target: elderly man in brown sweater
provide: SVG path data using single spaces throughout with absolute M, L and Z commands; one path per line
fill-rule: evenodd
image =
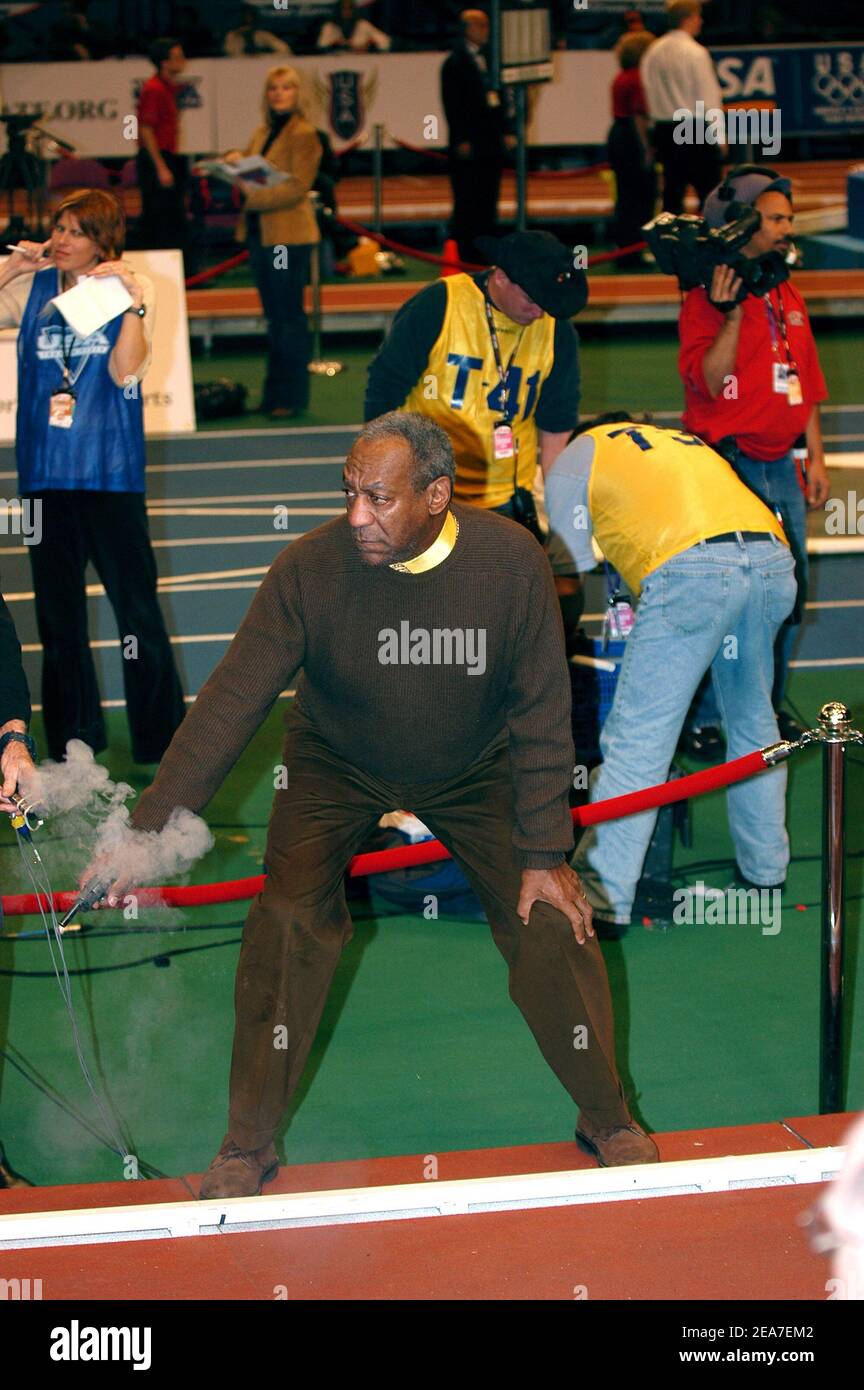
M 454 467 L 449 439 L 435 423 L 416 414 L 393 412 L 365 426 L 349 453 L 343 476 L 347 514 L 310 532 L 284 550 L 271 567 L 225 657 L 196 698 L 131 820 L 136 828 L 159 831 L 177 805 L 198 812 L 207 804 L 279 696 L 301 670 L 283 745 L 287 787 L 275 797 L 266 847 L 267 879 L 247 918 L 237 973 L 228 1134 L 202 1183 L 201 1197 L 253 1195 L 278 1167 L 273 1139 L 306 1063 L 339 957 L 352 929 L 343 887 L 346 865 L 383 813 L 399 805 L 415 812 L 451 851 L 484 904 L 495 943 L 509 965 L 510 991 L 548 1063 L 581 1109 L 576 1141 L 605 1165 L 657 1161 L 657 1149 L 630 1116 L 616 1070 L 611 1002 L 605 968 L 579 878 L 566 862 L 574 842 L 567 798 L 574 757 L 570 731 L 570 689 L 555 590 L 542 549 L 523 527 L 485 510 L 451 504 Z M 121 869 L 107 901 L 125 891 Z

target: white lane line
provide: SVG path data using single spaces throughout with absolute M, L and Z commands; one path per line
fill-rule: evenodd
M 304 533 L 291 533 L 285 532 L 274 536 L 262 535 L 216 536 L 174 539 L 151 539 L 150 544 L 155 549 L 201 546 L 210 546 L 216 548 L 231 544 L 250 544 L 273 543 L 283 545 L 287 542 L 302 538 Z M 28 552 L 28 546 L 0 548 L 0 556 L 22 555 Z
M 798 1185 L 798 1205 L 804 1205 L 817 1185 L 835 1177 L 843 1163 L 845 1151 L 840 1147 L 669 1161 L 663 1163 L 399 1184 L 199 1201 L 175 1201 L 111 1207 L 11 1213 L 0 1215 L 0 1248 L 17 1250 L 64 1245 L 92 1245 L 131 1239 L 172 1240 L 251 1230 L 273 1231 L 304 1227 L 327 1228 L 348 1223 L 467 1217 L 490 1211 L 511 1211 L 591 1204 L 601 1209 L 609 1202 L 699 1194 L 718 1194 L 750 1189 Z
M 236 590 L 257 590 L 259 586 L 259 581 L 235 581 L 221 584 L 213 583 L 204 583 L 188 585 L 174 585 L 164 588 L 160 587 L 160 591 L 171 594 L 205 592 L 209 593 Z
M 164 506 L 147 507 L 148 514 L 158 517 L 213 517 L 266 516 L 274 521 L 277 503 L 267 507 L 242 507 L 178 506 L 169 504 Z M 343 515 L 345 507 L 288 507 L 283 505 L 281 514 L 288 516 L 330 517 Z
M 864 552 L 864 536 L 841 536 L 833 539 L 810 536 L 807 542 L 807 554 L 829 555 L 834 554 L 851 554 Z
M 173 645 L 202 644 L 217 642 L 232 642 L 235 633 L 210 633 L 212 634 L 178 635 L 170 635 L 169 640 Z M 120 638 L 115 639 L 90 639 L 89 643 L 90 649 L 112 649 L 121 647 Z M 23 653 L 37 653 L 43 651 L 42 643 L 21 643 Z
M 192 497 L 179 496 L 161 499 L 153 499 L 147 508 L 173 505 L 208 505 L 271 501 L 276 502 L 343 500 L 345 495 L 342 491 L 315 491 L 311 492 L 254 493 Z
M 789 663 L 791 668 L 808 668 L 835 667 L 839 668 L 864 665 L 864 657 L 845 657 L 841 658 L 815 659 L 809 660 L 794 660 Z
M 262 535 L 219 536 L 177 539 L 151 539 L 151 545 L 155 548 L 172 548 L 192 546 L 210 546 L 217 547 L 229 544 L 256 544 L 267 543 L 283 545 L 287 542 L 302 538 L 302 533 L 289 533 L 285 532 L 274 536 Z
M 238 470 L 272 468 L 292 468 L 324 465 L 345 464 L 345 455 L 281 459 L 221 460 L 210 462 L 148 464 L 146 471 L 149 475 L 156 472 L 167 473 Z M 5 476 L 16 477 L 12 473 Z
M 194 432 L 151 434 L 148 439 L 170 440 L 187 443 L 190 439 L 252 437 L 286 435 L 292 438 L 305 434 L 320 434 L 354 432 L 359 433 L 363 427 L 362 423 L 352 424 L 290 427 L 229 430 L 199 430 Z
M 864 467 L 864 452 L 852 452 L 839 455 L 826 456 L 826 465 L 828 468 L 845 469 L 852 469 Z
M 291 468 L 341 464 L 345 463 L 345 456 L 341 455 L 307 457 L 284 459 L 236 460 L 221 460 L 210 462 L 147 464 L 146 473 L 206 472 L 262 468 Z M 862 466 L 864 462 L 864 453 L 833 454 L 826 458 L 826 466 L 838 468 Z M 824 435 L 824 443 L 864 442 L 864 433 L 842 435 Z M 0 472 L 0 481 L 17 481 L 17 473 L 13 470 Z M 654 412 L 655 418 L 681 418 L 675 412 Z M 845 407 L 842 409 L 864 409 L 864 407 Z
M 117 708 L 126 708 L 126 699 L 104 699 L 100 700 L 101 707 L 106 709 Z M 277 699 L 293 698 L 297 692 L 293 689 L 281 691 Z M 194 694 L 188 694 L 184 696 L 184 703 L 190 705 L 194 703 L 197 698 L 197 692 Z M 32 708 L 33 712 L 42 712 L 43 708 L 42 703 L 33 703 Z
M 159 577 L 157 581 L 157 589 L 172 591 L 174 584 L 191 584 L 198 581 L 204 581 L 253 577 L 266 575 L 269 566 L 252 567 L 219 571 L 208 571 Z M 28 601 L 33 600 L 35 596 L 32 590 L 3 594 L 6 602 Z M 101 597 L 106 593 L 102 584 L 87 584 L 86 589 L 87 597 Z M 258 587 L 256 582 L 249 587 Z

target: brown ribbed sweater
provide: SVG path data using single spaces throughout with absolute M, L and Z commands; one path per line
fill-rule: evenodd
M 282 692 L 299 675 L 296 697 L 304 713 L 336 754 L 375 777 L 399 784 L 447 780 L 462 772 L 503 729 L 508 729 L 516 811 L 515 841 L 525 867 L 552 867 L 573 849 L 568 800 L 574 757 L 570 726 L 570 689 L 559 610 L 548 562 L 534 538 L 518 524 L 479 508 L 453 506 L 461 530 L 453 550 L 438 567 L 417 575 L 368 566 L 359 558 L 344 516 L 313 530 L 287 547 L 272 564 L 227 652 L 189 710 L 131 819 L 138 829 L 161 829 L 175 805 L 201 812 L 216 791 Z M 461 664 L 413 664 L 400 658 L 423 650 L 414 632 L 466 631 L 466 656 Z M 460 656 L 445 637 L 436 652 Z M 388 647 L 398 664 L 381 664 Z

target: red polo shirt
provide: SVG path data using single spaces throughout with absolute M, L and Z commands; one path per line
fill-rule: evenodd
M 698 287 L 686 295 L 679 321 L 680 352 L 679 368 L 685 389 L 684 427 L 710 444 L 732 435 L 746 454 L 762 461 L 774 461 L 786 455 L 805 428 L 813 406 L 828 395 L 803 297 L 788 280 L 767 297 L 774 307 L 774 332 L 765 299 L 750 295 L 745 299 L 734 371 L 735 381 L 715 399 L 710 396 L 702 371 L 704 357 L 723 325 L 724 315 L 710 303 L 706 290 Z M 790 405 L 788 396 L 774 390 L 774 361 L 788 362 L 788 353 L 778 329 L 778 295 L 785 317 L 787 339 L 801 382 L 803 400 L 801 405 Z
M 176 89 L 173 84 L 164 80 L 157 74 L 144 83 L 140 94 L 137 114 L 139 125 L 146 125 L 153 128 L 160 151 L 177 153 L 179 119 L 176 93 Z
M 612 98 L 613 118 L 625 118 L 637 115 L 647 115 L 646 101 L 638 67 L 620 71 L 615 78 L 612 85 Z

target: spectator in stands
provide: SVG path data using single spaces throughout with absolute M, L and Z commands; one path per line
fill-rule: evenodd
M 679 365 L 685 391 L 684 425 L 725 455 L 745 483 L 781 517 L 795 557 L 799 592 L 795 612 L 778 635 L 773 697 L 782 736 L 796 738 L 801 726 L 781 708 L 789 662 L 804 608 L 807 581 L 806 510 L 824 506 L 831 488 L 824 461 L 819 405 L 828 394 L 803 297 L 789 279 L 763 298 L 752 295 L 730 308 L 716 307 L 733 301 L 742 283 L 728 266 L 717 267 L 710 290 L 695 288 L 686 295 L 679 321 L 680 352 Z M 758 166 L 742 166 L 706 199 L 704 214 L 709 226 L 718 227 L 737 216 L 741 208 L 756 207 L 763 222 L 743 251 L 747 258 L 789 250 L 794 222 L 790 181 Z M 719 733 L 704 715 L 694 717 L 693 737 L 705 746 L 706 756 L 722 750 Z M 792 446 L 805 433 L 809 458 L 806 481 L 800 477 Z
M 381 52 L 390 51 L 391 38 L 364 18 L 359 17 L 353 0 L 340 0 L 335 6 L 332 18 L 323 24 L 318 36 L 317 46 L 320 51 L 335 51 L 346 49 L 356 52 L 366 52 L 374 50 Z
M 621 70 L 613 81 L 612 90 L 613 124 L 609 134 L 608 157 L 616 179 L 615 239 L 621 249 L 643 240 L 641 229 L 653 214 L 656 191 L 654 152 L 650 137 L 646 103 L 639 72 L 640 59 L 655 38 L 650 32 L 644 30 L 627 33 L 619 42 L 616 50 Z M 639 264 L 639 252 L 620 259 L 616 264 L 622 269 Z
M 50 43 L 52 60 L 57 62 L 76 61 L 88 61 L 101 56 L 99 37 L 95 34 L 87 13 L 90 0 L 62 0 L 57 18 L 52 26 Z
M 378 0 L 375 10 L 379 25 L 392 36 L 402 50 L 441 50 L 449 46 L 451 36 L 458 24 L 458 15 L 462 6 L 459 0 Z
M 185 248 L 187 235 L 185 201 L 187 178 L 187 161 L 179 152 L 179 115 L 177 99 L 177 80 L 185 69 L 186 61 L 182 45 L 173 36 L 157 39 L 150 49 L 150 59 L 157 72 L 142 86 L 138 108 L 139 148 L 137 159 L 137 170 L 142 203 L 142 211 L 138 229 L 139 243 L 148 248 Z
M 114 611 L 123 647 L 123 675 L 134 760 L 145 764 L 160 761 L 186 709 L 156 589 L 156 566 L 149 537 L 145 502 L 143 408 L 140 384 L 150 363 L 155 298 L 152 283 L 122 260 L 126 217 L 116 197 L 102 190 L 79 190 L 64 197 L 57 210 L 52 233 L 46 244 L 24 242 L 0 270 L 0 326 L 18 325 L 19 392 L 16 439 L 20 491 L 41 517 L 41 541 L 28 547 L 34 582 L 37 624 L 43 648 L 42 695 L 46 740 L 51 758 L 62 759 L 69 739 L 81 739 L 97 753 L 107 748 L 107 735 L 88 636 L 85 572 L 88 560 L 93 562 Z M 118 276 L 131 298 L 131 306 L 85 337 L 78 336 L 50 301 L 84 277 Z
M 231 163 L 251 153 L 263 156 L 288 178 L 268 186 L 240 179 L 238 186 L 244 198 L 244 214 L 237 228 L 237 239 L 246 241 L 252 270 L 267 320 L 268 360 L 261 409 L 274 418 L 291 418 L 308 407 L 310 338 L 304 307 L 304 292 L 309 276 L 312 246 L 321 238 L 309 197 L 321 161 L 322 147 L 317 133 L 300 108 L 300 79 L 295 69 L 279 65 L 268 72 L 262 104 L 264 118 L 242 151 L 233 150 L 224 157 Z
M 703 27 L 702 0 L 666 0 L 666 11 L 673 28 L 645 51 L 640 67 L 649 113 L 654 124 L 654 142 L 663 170 L 663 209 L 675 213 L 682 212 L 687 186 L 692 185 L 701 203 L 718 181 L 724 151 L 722 146 L 705 141 L 705 122 L 711 111 L 723 111 L 722 94 L 710 54 L 696 39 Z M 692 113 L 689 143 L 678 143 L 680 112 Z M 705 104 L 703 120 L 696 117 L 697 102 Z
M 199 11 L 191 4 L 178 7 L 176 17 L 177 21 L 176 28 L 178 39 L 187 57 L 198 58 L 214 54 L 214 37 L 209 29 L 203 24 Z
M 285 55 L 292 53 L 289 45 L 276 35 L 260 26 L 261 11 L 254 5 L 246 4 L 241 7 L 240 24 L 226 34 L 224 42 L 224 53 L 229 56 L 253 55 L 267 52 Z
M 470 263 L 478 258 L 476 238 L 482 235 L 494 235 L 497 228 L 497 207 L 505 149 L 515 147 L 516 141 L 509 124 L 500 94 L 490 86 L 487 48 L 490 30 L 489 18 L 482 10 L 471 9 L 461 12 L 462 37 L 441 68 L 441 97 L 449 132 L 450 175 L 453 197 L 452 232 L 463 261 Z

